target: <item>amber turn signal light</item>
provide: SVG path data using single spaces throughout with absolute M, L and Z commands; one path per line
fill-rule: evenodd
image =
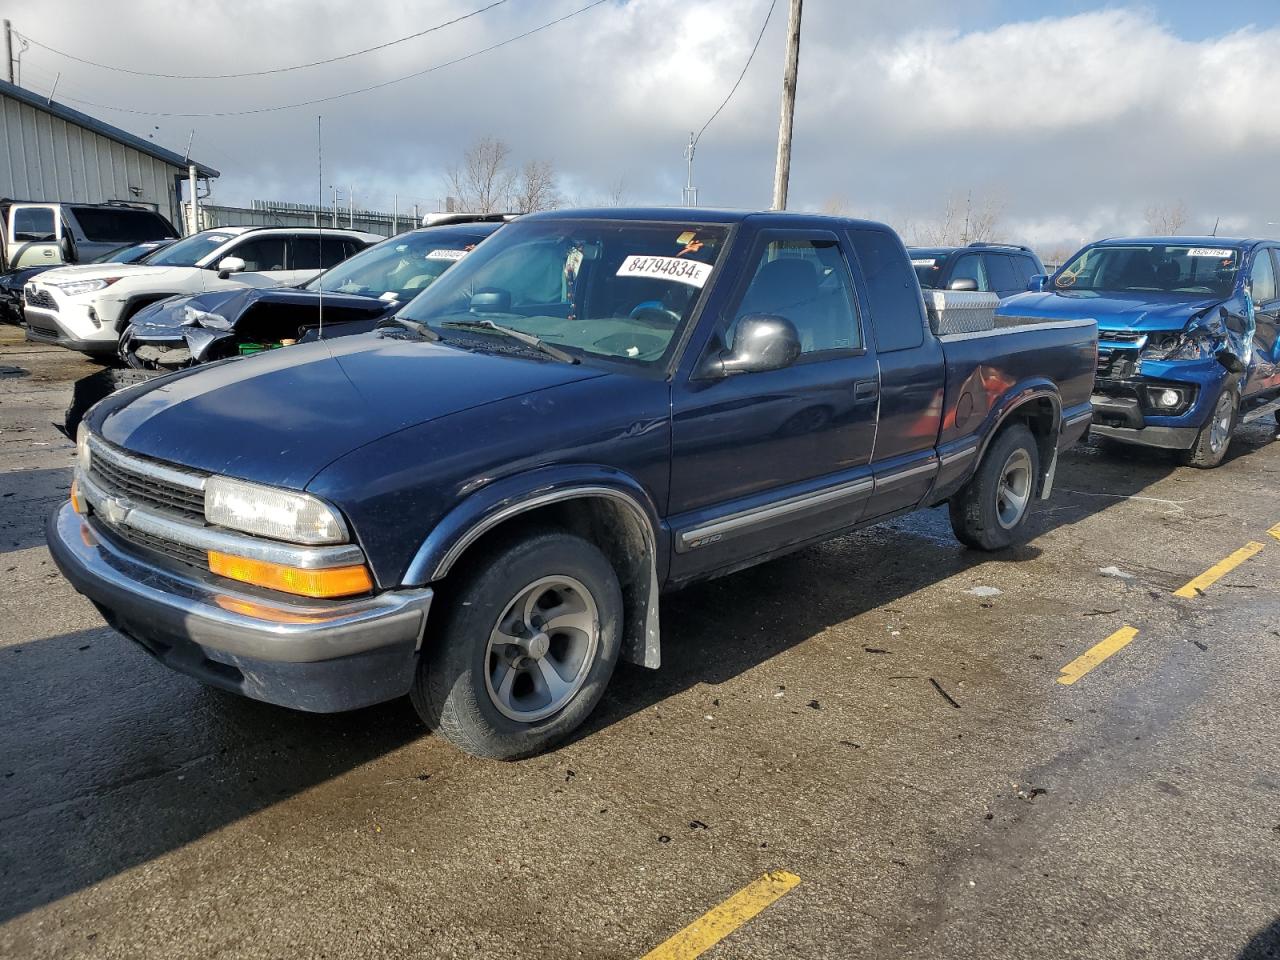
M 318 569 L 303 569 L 235 556 L 215 551 L 208 551 L 209 570 L 214 574 L 268 589 L 315 598 L 336 598 L 371 592 L 373 585 L 368 571 L 364 564 Z
M 73 478 L 70 489 L 69 499 L 73 509 L 76 513 L 83 516 L 88 513 L 87 505 L 80 493 L 77 480 Z

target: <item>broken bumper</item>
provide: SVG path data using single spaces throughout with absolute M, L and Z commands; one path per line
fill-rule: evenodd
M 313 712 L 331 712 L 352 709 L 403 696 L 410 687 L 433 593 L 431 589 L 388 591 L 371 597 L 341 602 L 293 601 L 237 592 L 147 562 L 120 549 L 66 503 L 50 516 L 47 526 L 48 547 L 58 567 L 75 588 L 95 604 L 108 623 L 166 665 L 209 684 L 262 701 Z
M 1091 399 L 1094 411 L 1092 430 L 1094 434 L 1133 444 L 1168 449 L 1190 449 L 1209 418 L 1223 384 L 1230 375 L 1217 360 L 1191 361 L 1144 361 L 1137 375 L 1123 379 L 1099 378 Z M 1161 396 L 1167 400 L 1176 397 L 1175 403 L 1161 405 Z

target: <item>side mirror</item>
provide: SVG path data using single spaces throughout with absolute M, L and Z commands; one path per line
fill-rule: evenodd
M 979 288 L 976 280 L 972 278 L 958 278 L 951 281 L 948 286 L 948 290 L 957 291 L 976 292 Z
M 242 258 L 234 256 L 227 256 L 221 259 L 217 265 L 218 275 L 220 279 L 228 279 L 231 274 L 244 271 L 246 268 L 246 263 Z
M 1241 360 L 1228 350 L 1222 349 L 1217 352 L 1215 356 L 1219 363 L 1230 373 L 1235 374 L 1241 373 L 1245 368 Z
M 795 362 L 801 352 L 800 337 L 795 325 L 785 317 L 765 314 L 748 314 L 738 320 L 731 350 L 720 357 L 720 369 L 725 374 L 763 372 L 785 368 Z
M 1049 275 L 1045 274 L 1034 274 L 1028 279 L 1027 290 L 1033 292 L 1043 292 L 1048 284 L 1049 279 Z
M 469 309 L 471 313 L 509 313 L 511 306 L 511 295 L 509 291 L 497 288 L 483 288 L 475 292 L 469 301 Z

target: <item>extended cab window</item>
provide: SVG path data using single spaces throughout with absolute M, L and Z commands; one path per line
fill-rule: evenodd
M 731 345 L 737 321 L 748 314 L 778 315 L 790 320 L 798 330 L 803 354 L 844 349 L 856 349 L 862 346 L 850 276 L 835 240 L 799 239 L 778 239 L 765 245 L 756 263 L 753 278 L 744 294 L 724 340 Z
M 1251 295 L 1255 304 L 1269 303 L 1277 298 L 1277 283 L 1269 248 L 1256 251 L 1251 275 L 1252 283 Z
M 13 210 L 13 220 L 14 240 L 19 243 L 42 242 L 50 242 L 56 239 L 55 212 L 49 208 L 26 207 Z
M 876 350 L 883 352 L 914 348 L 922 345 L 924 336 L 924 316 L 919 287 L 904 248 L 896 236 L 883 230 L 850 230 L 849 234 L 868 292 L 868 307 L 875 336 Z

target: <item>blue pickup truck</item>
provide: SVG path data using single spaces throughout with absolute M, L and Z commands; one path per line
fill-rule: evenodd
M 1220 237 L 1113 238 L 1086 246 L 1052 276 L 1033 278 L 1036 289 L 1005 302 L 998 312 L 1008 321 L 1095 318 L 1099 328 L 1099 363 L 1094 398 L 1094 433 L 1116 442 L 1177 450 L 1188 465 L 1210 469 L 1223 461 L 1236 423 L 1274 413 L 1280 405 L 1280 344 L 1276 335 L 1280 314 L 1280 245 L 1277 241 L 1228 239 Z
M 49 520 L 48 541 L 59 568 L 117 629 L 174 669 L 254 698 L 315 712 L 348 709 L 409 694 L 427 724 L 470 754 L 504 759 L 531 755 L 568 736 L 600 701 L 618 659 L 659 667 L 659 592 L 723 574 L 907 511 L 948 502 L 956 535 L 970 547 L 998 550 L 1022 537 L 1034 498 L 1049 496 L 1058 452 L 1087 431 L 1097 344 L 1093 322 L 1071 321 L 937 336 L 900 238 L 880 224 L 810 215 L 677 209 L 612 209 L 530 215 L 497 232 L 373 332 L 188 369 L 120 391 L 90 409 L 79 431 L 73 495 Z

